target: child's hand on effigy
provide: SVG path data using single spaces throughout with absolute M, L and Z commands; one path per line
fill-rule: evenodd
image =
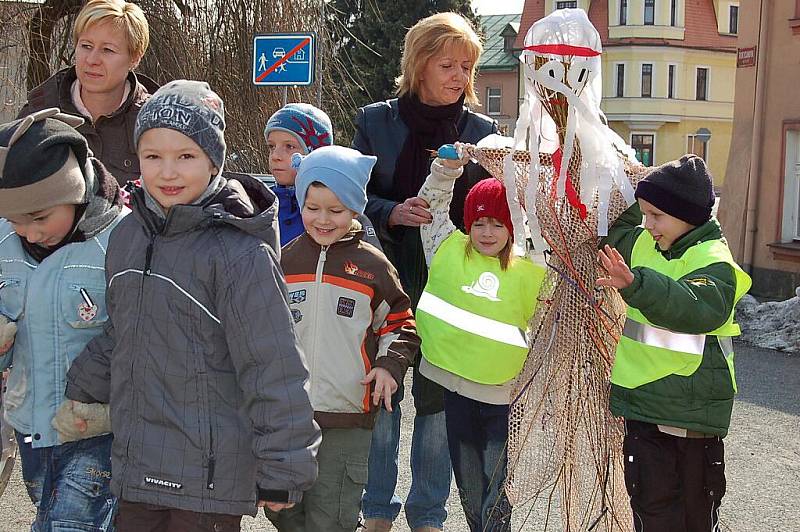
M 459 168 L 464 166 L 468 163 L 470 159 L 463 149 L 465 143 L 457 142 L 456 143 L 445 145 L 439 148 L 437 154 L 443 165 L 448 168 L 453 169 Z
M 373 394 L 373 404 L 377 406 L 383 398 L 385 409 L 390 412 L 392 411 L 392 396 L 398 388 L 398 385 L 387 369 L 376 367 L 371 370 L 361 382 L 361 384 L 368 385 L 374 380 L 375 384 Z
M 596 282 L 599 286 L 613 287 L 619 289 L 626 288 L 631 285 L 634 279 L 633 273 L 625 262 L 623 256 L 615 249 L 606 244 L 603 249 L 598 250 L 598 258 L 603 268 L 606 272 L 606 276 L 598 278 Z

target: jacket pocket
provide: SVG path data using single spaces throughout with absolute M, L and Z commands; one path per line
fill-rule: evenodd
M 625 437 L 623 444 L 624 474 L 624 479 L 627 491 L 630 497 L 634 497 L 640 493 L 640 479 L 641 475 L 639 462 L 641 458 L 638 447 L 640 435 L 630 434 Z
M 0 275 L 0 313 L 11 321 L 18 321 L 22 316 L 24 309 L 26 286 L 25 280 L 21 277 Z
M 66 293 L 62 299 L 62 313 L 65 320 L 73 329 L 85 329 L 103 326 L 108 319 L 105 297 L 105 287 L 86 284 L 70 283 L 67 288 Z
M 346 461 L 339 496 L 339 523 L 343 528 L 350 529 L 355 529 L 358 522 L 359 511 L 361 502 L 362 494 L 367 481 L 368 467 L 367 463 L 352 461 Z
M 705 460 L 704 488 L 709 498 L 718 501 L 722 499 L 726 492 L 726 484 L 724 454 L 724 444 L 721 438 L 706 439 L 705 448 Z

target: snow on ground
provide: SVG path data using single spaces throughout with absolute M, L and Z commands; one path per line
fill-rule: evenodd
M 800 353 L 800 288 L 797 288 L 797 296 L 784 301 L 759 303 L 755 298 L 749 295 L 745 295 L 736 307 L 736 320 L 742 328 L 742 334 L 741 339 L 755 346 L 789 352 Z

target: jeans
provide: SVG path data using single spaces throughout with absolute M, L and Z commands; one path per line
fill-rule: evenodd
M 461 396 L 445 390 L 445 406 L 447 434 L 453 468 L 465 517 L 471 532 L 511 532 L 511 506 L 504 492 L 504 485 L 507 471 L 508 405 L 489 404 Z
M 442 529 L 447 515 L 445 505 L 449 496 L 452 473 L 443 411 L 436 414 L 415 417 L 412 440 L 411 459 L 412 484 L 405 506 L 407 522 L 412 529 L 427 526 Z M 394 521 L 399 514 L 402 502 L 395 492 L 397 482 L 401 413 L 400 402 L 403 396 L 403 386 L 393 396 L 393 413 L 381 409 L 374 428 L 369 458 L 368 479 L 365 494 L 362 501 L 363 517 Z
M 117 506 L 116 498 L 110 493 L 112 435 L 105 435 L 54 446 L 34 449 L 30 443 L 25 443 L 25 435 L 16 432 L 22 466 L 22 475 L 29 497 L 37 508 L 36 518 L 31 527 L 31 532 L 48 532 L 61 530 L 113 531 L 112 519 Z

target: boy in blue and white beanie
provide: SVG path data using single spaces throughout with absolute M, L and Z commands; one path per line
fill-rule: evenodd
M 321 475 L 299 504 L 278 513 L 267 509 L 265 513 L 279 531 L 302 530 L 322 530 L 328 532 L 352 532 L 357 526 L 361 497 L 365 485 L 372 430 L 382 402 L 391 412 L 392 397 L 417 352 L 420 343 L 407 295 L 403 292 L 396 270 L 382 252 L 366 240 L 359 219 L 367 203 L 366 186 L 377 158 L 342 146 L 319 147 L 307 156 L 293 155 L 297 171 L 295 188 L 306 232 L 282 248 L 281 264 L 287 284 L 295 332 L 308 361 L 310 382 L 308 387 L 316 421 L 324 436 L 317 456 Z M 355 467 L 365 474 L 352 476 Z M 349 474 L 350 480 L 341 482 Z
M 313 105 L 302 103 L 289 103 L 273 114 L 267 122 L 264 133 L 269 149 L 269 163 L 270 171 L 276 180 L 276 185 L 272 189 L 279 199 L 279 215 L 281 246 L 285 245 L 303 232 L 300 210 L 295 198 L 294 190 L 296 171 L 291 164 L 292 155 L 296 153 L 306 155 L 317 148 L 333 144 L 333 130 L 331 121 L 327 114 Z

